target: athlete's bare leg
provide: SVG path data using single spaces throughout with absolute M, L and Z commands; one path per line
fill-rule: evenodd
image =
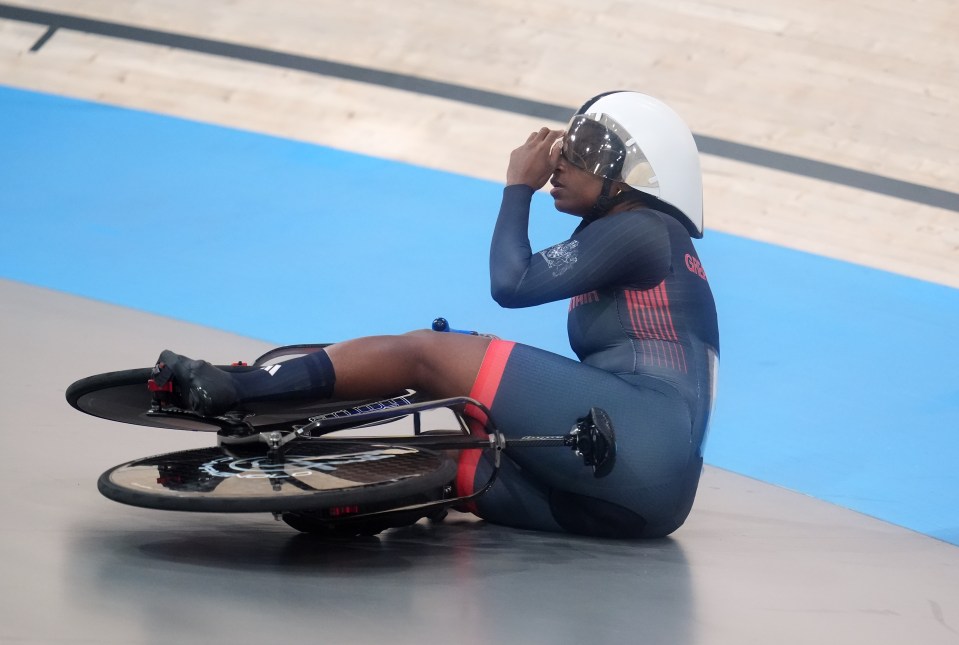
M 409 388 L 436 398 L 443 398 L 469 395 L 483 361 L 490 339 L 486 337 L 454 333 L 423 330 L 397 336 L 373 336 L 346 341 L 329 346 L 325 350 L 334 366 L 336 378 L 333 394 L 334 398 L 346 400 L 387 396 Z

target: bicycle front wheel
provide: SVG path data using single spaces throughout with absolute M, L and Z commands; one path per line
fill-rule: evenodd
M 103 495 L 117 502 L 151 509 L 206 512 L 290 512 L 385 503 L 431 492 L 448 484 L 456 476 L 456 462 L 446 454 L 416 447 L 356 442 L 292 441 L 280 457 L 260 449 L 245 452 L 219 447 L 181 451 L 132 461 L 112 468 L 99 477 L 98 488 Z

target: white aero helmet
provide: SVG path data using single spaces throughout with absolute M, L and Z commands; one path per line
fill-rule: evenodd
M 621 182 L 657 200 L 654 206 L 679 219 L 694 238 L 701 238 L 703 234 L 703 192 L 698 150 L 692 134 L 685 122 L 669 107 L 658 99 L 636 92 L 618 91 L 599 95 L 586 103 L 570 120 L 563 143 L 562 153 L 567 161 L 577 167 L 607 180 L 600 200 L 609 206 L 608 190 L 611 182 Z

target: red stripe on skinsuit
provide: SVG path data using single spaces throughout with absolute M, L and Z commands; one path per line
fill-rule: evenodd
M 666 342 L 674 340 L 675 336 L 668 310 L 668 302 L 666 296 L 664 283 L 660 283 L 657 287 L 650 291 L 650 295 L 652 310 L 657 319 L 657 325 L 660 332 L 660 347 L 662 358 L 666 367 L 676 369 L 676 362 L 675 349 L 672 343 Z
M 670 305 L 667 291 L 665 287 L 665 283 L 662 284 L 661 296 L 664 307 L 663 310 L 669 332 L 669 339 L 675 343 L 671 348 L 675 354 L 675 368 L 684 372 L 688 370 L 685 358 L 685 352 L 683 347 L 679 342 L 678 335 L 672 318 Z
M 637 294 L 640 300 L 642 311 L 646 324 L 647 339 L 652 340 L 662 340 L 664 332 L 654 298 L 655 288 L 652 290 L 641 291 Z M 651 343 L 650 348 L 652 350 L 651 363 L 658 367 L 662 367 L 667 360 L 661 347 Z
M 664 283 L 662 283 L 658 289 L 657 287 L 657 295 L 661 303 L 663 315 L 667 331 L 667 339 L 673 341 L 678 341 L 678 339 L 672 319 L 669 302 L 668 294 Z
M 492 407 L 507 363 L 515 344 L 514 342 L 493 339 L 488 347 L 484 359 L 470 393 L 470 397 L 480 402 L 488 408 Z M 474 493 L 475 475 L 482 452 L 482 450 L 461 450 L 458 462 L 458 467 L 455 485 L 457 496 L 465 496 Z M 464 412 L 474 436 L 482 438 L 488 436 L 483 428 L 488 416 L 477 406 L 467 405 Z M 466 507 L 470 512 L 476 512 L 475 505 L 467 502 Z
M 665 301 L 665 292 L 664 283 L 659 283 L 661 284 L 648 292 L 651 314 L 655 317 L 659 338 L 663 340 L 674 340 L 674 334 L 670 328 L 670 322 L 668 318 L 668 313 L 665 309 L 668 305 Z
M 636 291 L 627 290 L 625 293 L 627 302 L 628 310 L 633 331 L 637 338 L 641 338 L 645 337 L 645 329 L 642 320 L 640 308 Z

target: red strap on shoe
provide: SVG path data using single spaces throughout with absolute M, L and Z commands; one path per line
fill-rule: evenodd
M 151 392 L 173 392 L 173 384 L 172 379 L 167 381 L 167 383 L 162 386 L 157 385 L 154 379 L 149 379 L 147 384 L 148 388 Z

